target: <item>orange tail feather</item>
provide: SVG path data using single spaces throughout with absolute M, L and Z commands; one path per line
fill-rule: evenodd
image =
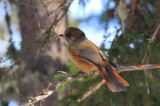
M 124 79 L 119 76 L 116 72 L 112 71 L 112 69 L 108 66 L 103 67 L 106 69 L 98 69 L 105 80 L 108 86 L 112 92 L 115 92 L 126 91 L 126 87 L 124 87 L 128 85 L 128 84 Z
M 112 70 L 113 72 L 116 76 L 125 86 L 129 86 L 128 82 L 126 81 L 119 75 L 118 74 L 115 70 Z

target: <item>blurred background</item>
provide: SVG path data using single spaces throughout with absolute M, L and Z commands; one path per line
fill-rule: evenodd
M 27 97 L 39 95 L 42 90 L 47 88 L 50 82 L 57 78 L 67 77 L 66 76 L 57 72 L 61 70 L 65 71 L 71 75 L 76 74 L 79 70 L 72 61 L 70 61 L 65 53 L 65 45 L 63 41 L 57 37 L 58 34 L 62 34 L 68 26 L 77 27 L 84 31 L 88 39 L 92 41 L 105 52 L 114 63 L 115 59 L 120 65 L 123 65 L 156 64 L 160 63 L 160 31 L 157 32 L 156 39 L 148 52 L 147 58 L 144 59 L 144 55 L 147 49 L 149 40 L 152 36 L 160 22 L 160 0 L 81 0 L 0 0 L 0 106 L 18 106 L 22 103 L 27 101 Z M 92 75 L 70 82 L 66 82 L 52 95 L 42 102 L 36 104 L 36 106 L 42 105 L 43 106 L 112 106 L 159 106 L 160 104 L 159 98 L 160 98 L 160 69 L 154 69 L 146 72 L 142 71 L 126 72 L 119 74 L 130 84 L 126 92 L 112 93 L 108 88 L 106 84 L 103 86 L 93 94 L 80 103 L 77 102 L 77 99 L 93 86 L 99 83 L 103 78 L 99 75 Z

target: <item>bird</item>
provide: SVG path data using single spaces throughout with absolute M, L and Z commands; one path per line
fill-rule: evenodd
M 117 92 L 126 91 L 126 86 L 129 86 L 128 82 L 123 79 L 116 71 L 112 66 L 114 65 L 108 58 L 100 48 L 99 48 L 91 41 L 86 37 L 84 32 L 78 28 L 74 27 L 70 27 L 66 29 L 64 33 L 59 35 L 59 37 L 63 38 L 65 42 L 66 46 L 66 51 L 68 56 L 80 69 L 88 74 L 94 73 L 92 72 L 95 70 L 99 70 L 97 71 L 101 74 L 109 88 L 112 92 Z

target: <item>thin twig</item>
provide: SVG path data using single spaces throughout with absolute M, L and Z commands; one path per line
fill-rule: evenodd
M 86 93 L 79 98 L 78 97 L 77 102 L 81 102 L 82 101 L 90 95 L 92 94 L 104 84 L 105 84 L 105 80 L 103 79 L 102 81 L 95 86 L 93 87 Z
M 44 40 L 44 42 L 42 42 L 42 44 L 40 48 L 40 52 L 44 46 L 49 40 L 52 35 L 56 35 L 55 30 L 54 32 L 53 27 L 57 25 L 60 20 L 65 16 L 71 4 L 74 0 L 66 0 L 68 1 L 64 1 L 54 12 L 55 13 L 54 20 L 48 30 L 47 29 L 45 33 L 47 33 L 47 35 Z M 64 13 L 61 13 L 62 12 Z
M 87 74 L 83 72 L 79 72 L 78 74 L 64 78 L 59 79 L 56 83 L 52 83 L 52 87 L 50 84 L 51 87 L 49 88 L 54 87 L 52 89 L 48 90 L 42 90 L 46 92 L 41 93 L 43 94 L 35 97 L 30 97 L 28 101 L 28 102 L 22 104 L 21 106 L 29 106 L 35 104 L 35 103 L 40 101 L 43 100 L 48 97 L 56 91 L 63 83 L 63 82 L 72 81 L 83 77 L 87 76 Z M 48 86 L 47 89 L 49 89 Z
M 142 60 L 142 64 L 148 64 L 150 55 L 151 55 L 151 49 L 152 45 L 154 42 L 156 38 L 157 33 L 160 27 L 160 25 L 159 25 L 151 38 L 148 43 L 148 46 L 144 56 Z M 148 80 L 148 76 L 147 78 L 148 74 L 145 69 L 144 71 L 146 83 L 147 92 L 149 95 L 149 89 Z

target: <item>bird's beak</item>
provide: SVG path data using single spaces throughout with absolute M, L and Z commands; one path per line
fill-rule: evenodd
M 65 35 L 63 34 L 57 36 L 62 37 Z

